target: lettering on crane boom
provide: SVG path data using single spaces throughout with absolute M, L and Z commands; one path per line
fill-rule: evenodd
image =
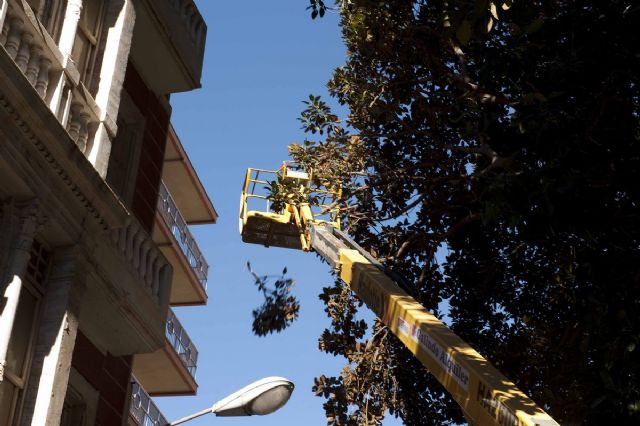
M 387 296 L 382 291 L 371 285 L 362 285 L 356 282 L 352 282 L 351 285 L 352 290 L 357 294 L 361 301 L 367 305 L 385 324 L 390 324 L 387 320 Z
M 496 420 L 498 425 L 503 426 L 526 426 L 511 410 L 498 399 L 494 398 L 493 394 L 488 386 L 480 380 L 478 382 L 478 387 L 476 395 L 476 400 L 487 412 L 490 415 Z
M 419 344 L 433 359 L 437 361 L 444 370 L 459 384 L 468 392 L 469 374 L 467 370 L 463 367 L 440 345 L 426 333 L 414 324 L 411 327 L 411 338 Z M 409 328 L 408 323 L 403 319 L 398 317 L 398 329 L 407 336 Z M 407 332 L 402 331 L 406 328 Z
M 546 424 L 532 418 L 523 412 L 525 418 L 518 417 L 512 409 L 500 397 L 505 391 L 499 392 L 481 379 L 482 374 L 476 370 L 472 371 L 473 375 L 455 359 L 456 353 L 450 353 L 431 335 L 421 329 L 420 322 L 414 323 L 410 310 L 403 313 L 397 312 L 405 310 L 399 298 L 394 296 L 396 292 L 366 275 L 358 277 L 348 273 L 343 279 L 366 305 L 387 325 L 404 341 L 413 340 L 421 350 L 416 352 L 408 346 L 418 357 L 425 366 L 432 362 L 438 364 L 445 374 L 453 379 L 464 391 L 462 395 L 458 395 L 462 404 L 468 404 L 469 414 L 473 420 L 477 415 L 486 420 L 485 414 L 496 421 L 491 423 L 500 426 L 526 426 Z M 519 399 L 524 395 L 518 394 L 505 396 L 509 398 Z M 366 262 L 355 262 L 347 257 L 347 263 L 364 263 Z M 558 425 L 552 419 L 549 425 Z M 477 389 L 473 388 L 477 380 Z M 532 422 L 526 422 L 527 416 Z M 344 264 L 341 254 L 340 262 Z M 432 361 L 426 361 L 426 356 Z M 511 388 L 505 392 L 511 392 Z

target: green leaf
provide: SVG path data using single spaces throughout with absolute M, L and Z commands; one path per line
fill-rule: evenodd
M 490 5 L 489 10 L 492 16 L 495 20 L 499 20 L 498 14 L 497 7 L 495 3 L 491 2 Z
M 494 24 L 494 19 L 490 16 L 487 23 L 486 27 L 486 31 L 487 33 L 491 32 L 492 29 Z

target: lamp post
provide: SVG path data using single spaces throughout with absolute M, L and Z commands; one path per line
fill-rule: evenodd
M 250 384 L 217 402 L 209 408 L 174 421 L 166 426 L 172 426 L 180 424 L 209 413 L 213 413 L 217 416 L 240 416 L 263 415 L 269 414 L 279 409 L 289 400 L 294 388 L 294 384 L 290 381 L 281 377 L 267 377 Z

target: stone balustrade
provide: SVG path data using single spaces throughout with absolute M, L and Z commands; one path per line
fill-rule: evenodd
M 196 49 L 202 52 L 206 35 L 206 25 L 193 0 L 168 0 L 177 14 L 180 18 Z
M 207 26 L 199 12 L 193 0 L 138 0 L 147 7 L 140 7 L 136 16 L 136 25 L 145 25 L 144 31 L 135 32 L 131 49 L 131 57 L 136 64 L 138 70 L 150 88 L 159 93 L 173 93 L 191 90 L 200 87 L 200 83 L 206 40 Z M 156 67 L 160 63 L 166 67 L 161 79 Z M 166 39 L 166 43 L 157 43 L 158 38 Z
M 18 12 L 20 8 L 13 6 L 11 3 L 0 34 L 0 42 L 30 83 L 35 89 L 42 99 L 46 99 L 48 92 L 51 73 L 63 69 L 54 54 L 39 37 L 33 36 L 36 32 L 25 15 Z M 57 69 L 53 67 L 54 62 L 58 65 Z
M 24 0 L 8 1 L 8 9 L 0 33 L 0 43 L 38 94 L 49 107 L 83 153 L 88 155 L 91 142 L 100 122 L 101 113 L 93 98 L 79 79 L 79 74 L 72 61 L 62 54 L 56 44 L 39 21 L 30 7 Z
M 128 226 L 112 231 L 112 240 L 120 254 L 126 259 L 131 267 L 131 271 L 144 283 L 149 293 L 160 307 L 164 307 L 168 305 L 168 301 L 171 283 L 171 266 L 164 256 L 154 243 L 151 237 L 141 226 L 137 221 L 132 221 Z
M 90 143 L 100 122 L 99 117 L 99 110 L 90 94 L 86 90 L 83 86 L 78 86 L 74 88 L 69 86 L 69 96 L 66 98 L 68 103 L 67 107 L 68 111 L 66 122 L 61 122 L 66 128 L 71 138 L 85 155 L 88 155 Z

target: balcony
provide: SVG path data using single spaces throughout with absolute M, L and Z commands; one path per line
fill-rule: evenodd
M 171 309 L 169 309 L 166 324 L 165 334 L 166 340 L 165 346 L 155 352 L 147 354 L 138 354 L 134 356 L 133 373 L 150 395 L 158 396 L 165 395 L 194 395 L 197 390 L 197 384 L 195 380 L 195 376 L 197 365 L 198 352 L 195 346 Z
M 214 224 L 217 220 L 218 215 L 187 154 L 180 140 L 172 126 L 170 126 L 167 141 L 162 172 L 162 178 L 169 191 L 173 196 L 175 202 L 181 212 L 186 223 L 190 225 L 199 224 Z
M 156 94 L 166 94 L 191 90 L 200 87 L 200 82 L 207 27 L 193 0 L 146 0 L 136 3 L 136 22 L 131 50 L 131 56 L 143 77 Z M 156 71 L 162 69 L 162 74 Z
M 172 267 L 149 236 L 129 214 L 96 170 L 96 162 L 87 161 L 95 145 L 94 135 L 106 126 L 98 117 L 105 118 L 84 86 L 73 63 L 64 57 L 26 1 L 2 1 L 7 13 L 0 25 L 0 116 L 3 137 L 0 163 L 1 189 L 17 199 L 38 199 L 50 216 L 46 239 L 55 247 L 77 246 L 88 248 L 77 256 L 87 262 L 87 275 L 83 282 L 86 290 L 82 298 L 83 332 L 96 337 L 95 344 L 116 356 L 153 351 L 165 344 L 164 323 L 170 295 Z
M 146 392 L 134 378 L 132 378 L 132 389 L 129 413 L 129 418 L 128 425 L 133 426 L 164 426 L 169 423 Z
M 170 298 L 170 305 L 188 305 L 205 304 L 207 299 L 206 289 L 207 285 L 208 265 L 198 246 L 173 198 L 163 182 L 161 182 L 158 200 L 156 218 L 153 235 L 154 242 L 158 245 L 163 253 L 174 267 L 173 283 Z
M 103 111 L 85 85 L 75 64 L 67 55 L 63 54 L 58 46 L 26 1 L 14 1 L 7 1 L 7 13 L 0 32 L 0 43 L 19 71 L 32 87 L 36 94 L 50 110 L 81 152 L 88 158 L 102 176 L 106 173 L 102 159 L 106 140 L 111 138 L 117 131 L 116 123 Z

